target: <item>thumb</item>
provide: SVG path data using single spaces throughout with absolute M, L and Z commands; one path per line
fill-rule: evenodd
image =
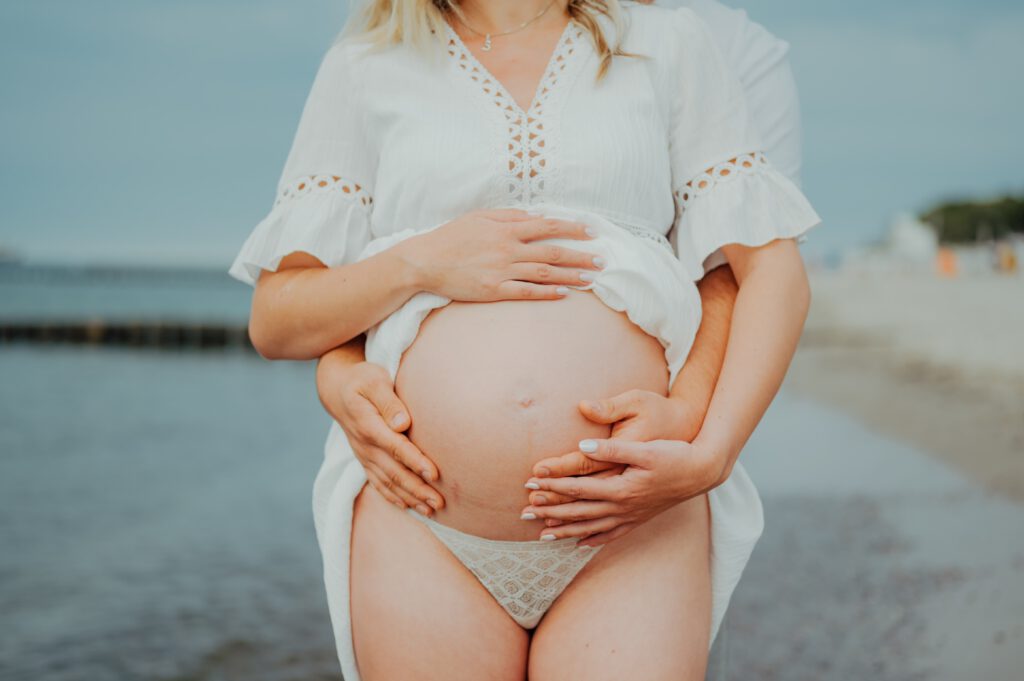
M 378 411 L 389 427 L 396 432 L 403 432 L 411 426 L 411 419 L 406 408 L 395 392 L 392 384 L 384 380 L 375 380 L 364 391 L 364 395 Z
M 615 439 L 584 439 L 579 442 L 579 449 L 589 457 L 601 461 L 619 463 L 646 469 L 651 466 L 652 456 L 649 443 Z
M 622 393 L 612 397 L 599 400 L 584 400 L 579 403 L 579 408 L 581 412 L 588 420 L 603 424 L 609 424 L 637 415 L 636 400 L 628 393 Z

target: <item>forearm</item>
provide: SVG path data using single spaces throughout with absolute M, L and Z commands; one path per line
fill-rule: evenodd
M 669 396 L 687 404 L 689 413 L 700 417 L 692 420 L 693 432 L 686 438 L 689 442 L 696 436 L 710 403 L 723 365 L 738 288 L 730 266 L 720 266 L 707 273 L 697 284 L 701 298 L 702 310 L 701 323 L 688 356 L 671 387 Z
M 720 482 L 727 478 L 741 450 L 759 422 L 779 389 L 797 347 L 810 302 L 810 291 L 799 253 L 791 241 L 785 240 L 764 248 L 764 253 L 752 257 L 753 264 L 746 273 L 737 272 L 739 285 L 724 362 L 702 429 L 694 442 L 719 455 L 723 466 Z
M 418 272 L 397 248 L 393 247 L 364 260 L 337 267 L 310 266 L 316 260 L 304 254 L 294 254 L 288 257 L 293 265 L 274 272 L 264 272 L 257 283 L 254 294 L 249 329 L 253 344 L 262 356 L 272 359 L 315 359 L 351 340 L 385 318 L 421 289 Z

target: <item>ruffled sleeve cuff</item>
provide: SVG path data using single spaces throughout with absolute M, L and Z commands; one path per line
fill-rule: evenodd
M 294 183 L 282 191 L 270 212 L 251 232 L 228 270 L 231 277 L 254 286 L 262 270 L 276 271 L 283 257 L 295 252 L 305 252 L 315 257 L 328 267 L 354 262 L 371 238 L 370 219 L 372 199 L 360 185 L 335 176 L 312 176 Z
M 680 211 L 677 245 L 678 254 L 693 279 L 700 279 L 705 273 L 706 260 L 726 244 L 739 244 L 754 247 L 766 244 L 776 239 L 793 238 L 802 241 L 806 232 L 820 223 L 821 219 L 803 194 L 790 179 L 773 167 L 761 153 L 752 153 L 718 165 L 689 182 L 675 192 Z

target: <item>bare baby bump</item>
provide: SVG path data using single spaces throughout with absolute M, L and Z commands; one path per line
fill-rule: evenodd
M 404 354 L 396 376 L 396 391 L 413 416 L 409 438 L 438 465 L 442 478 L 435 484 L 446 499 L 446 507 L 435 516 L 440 523 L 487 538 L 523 540 L 540 538 L 541 521 L 520 521 L 519 512 L 529 501 L 524 486 L 536 461 L 575 450 L 580 438 L 608 436 L 611 427 L 587 421 L 578 410 L 579 400 L 605 398 L 636 387 L 667 395 L 668 373 L 662 344 L 628 320 L 627 314 L 610 309 L 593 292 L 572 290 L 563 300 L 477 302 L 453 302 L 430 313 L 421 326 L 417 338 Z

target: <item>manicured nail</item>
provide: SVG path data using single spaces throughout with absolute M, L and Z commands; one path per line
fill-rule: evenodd
M 416 504 L 416 510 L 425 516 L 429 516 L 430 511 L 425 505 L 421 504 Z
M 534 482 L 527 482 L 524 486 L 528 489 L 535 490 L 539 490 L 540 488 L 539 484 Z
M 533 501 L 533 505 L 546 505 L 547 501 L 546 497 L 542 495 L 537 495 Z
M 579 274 L 579 280 L 590 282 L 594 280 L 594 276 L 591 272 L 581 271 Z
M 538 477 L 548 477 L 550 474 L 550 470 L 546 467 L 540 467 L 535 470 L 535 475 Z
M 398 413 L 392 418 L 391 422 L 392 426 L 397 427 L 403 424 L 405 420 L 405 416 L 404 413 Z
M 586 228 L 585 226 L 585 231 L 588 236 L 595 237 L 597 236 L 597 232 L 592 227 L 588 226 Z
M 599 256 L 593 256 L 593 264 L 597 267 L 602 268 L 606 266 L 606 261 L 603 257 Z
M 581 452 L 594 452 L 598 449 L 598 444 L 595 440 L 591 439 L 586 439 L 579 441 L 578 446 Z
M 568 287 L 564 286 L 558 286 L 556 289 L 556 293 L 560 295 L 566 295 L 568 294 L 570 289 Z
M 552 541 L 556 539 L 556 536 L 553 534 L 545 534 L 540 537 L 541 541 Z
M 538 518 L 537 517 L 534 513 L 530 512 L 525 512 L 521 514 L 521 519 L 524 520 L 535 520 Z

